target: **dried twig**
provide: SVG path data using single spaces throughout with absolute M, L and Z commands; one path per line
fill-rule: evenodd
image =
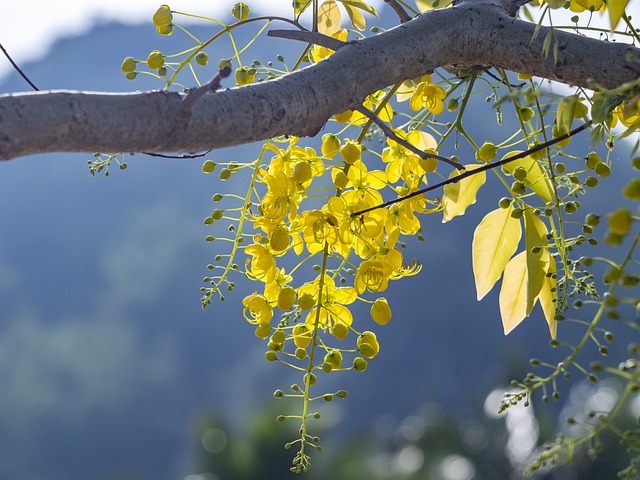
M 28 77 L 18 66 L 11 57 L 1 43 L 0 44 L 0 48 L 9 61 L 13 67 L 18 73 L 35 91 L 39 91 L 40 90 Z
M 469 177 L 478 173 L 496 168 L 527 156 L 542 150 L 573 136 L 588 128 L 592 125 L 592 120 L 589 121 L 569 132 L 546 142 L 537 145 L 521 153 L 499 161 L 481 166 L 475 169 L 462 172 L 457 176 L 443 181 L 428 187 L 412 192 L 411 193 L 375 206 L 352 213 L 350 217 L 355 217 L 380 208 L 384 208 L 403 201 L 439 188 L 449 184 L 456 183 L 465 178 Z
M 408 149 L 423 159 L 432 158 L 446 163 L 460 170 L 464 170 L 464 166 L 446 157 L 431 153 L 425 152 L 412 145 L 407 141 L 401 138 L 376 115 L 372 112 L 363 106 L 357 106 L 355 109 L 372 120 L 384 132 L 386 136 L 390 138 L 397 143 Z
M 385 1 L 394 11 L 398 16 L 400 20 L 401 23 L 405 23 L 411 20 L 411 18 L 408 14 L 399 3 L 395 0 L 385 0 Z

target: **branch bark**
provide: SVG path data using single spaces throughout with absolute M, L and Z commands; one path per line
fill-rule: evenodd
M 552 55 L 544 57 L 542 45 L 548 29 L 542 27 L 533 41 L 534 25 L 511 17 L 500 5 L 465 2 L 451 8 L 432 11 L 376 36 L 346 44 L 328 59 L 275 80 L 206 94 L 188 109 L 183 108 L 183 95 L 158 91 L 123 94 L 69 91 L 49 91 L 0 95 L 0 161 L 29 154 L 58 151 L 189 152 L 220 148 L 262 140 L 280 135 L 311 136 L 317 134 L 332 115 L 358 106 L 370 94 L 389 85 L 426 74 L 444 65 L 491 65 L 579 86 L 613 88 L 636 78 L 627 59 L 629 53 L 640 58 L 640 49 L 624 44 L 604 42 L 557 30 L 558 58 L 556 64 Z

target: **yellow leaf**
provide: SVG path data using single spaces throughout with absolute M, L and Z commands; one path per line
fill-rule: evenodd
M 482 299 L 492 288 L 502 274 L 509 260 L 516 250 L 522 234 L 519 220 L 510 216 L 514 208 L 511 206 L 507 209 L 499 208 L 487 214 L 480 223 L 475 230 L 472 243 L 472 253 L 473 269 L 478 301 Z
M 463 215 L 467 207 L 476 202 L 476 195 L 478 190 L 486 182 L 486 173 L 482 171 L 461 180 L 455 183 L 449 184 L 444 187 L 443 200 L 442 200 L 444 208 L 443 217 L 443 224 L 456 216 Z M 467 171 L 476 169 L 482 167 L 479 165 L 464 165 Z M 451 173 L 450 178 L 452 178 L 460 175 L 460 171 L 456 170 Z
M 331 36 L 341 28 L 341 15 L 337 3 L 333 0 L 327 0 L 321 4 L 318 11 L 318 31 L 326 35 Z
M 347 9 L 347 6 L 355 7 L 364 11 L 377 17 L 377 13 L 374 8 L 369 5 L 362 0 L 339 0 Z
M 363 31 L 366 27 L 366 22 L 364 17 L 360 11 L 351 6 L 347 4 L 343 4 L 344 7 L 349 17 L 354 28 L 356 28 Z
M 499 303 L 501 316 L 505 335 L 511 332 L 526 317 L 527 291 L 526 285 L 527 281 L 526 276 L 526 252 L 521 252 L 510 260 L 505 269 L 499 297 Z
M 546 202 L 548 203 L 553 201 L 553 192 L 551 183 L 545 171 L 542 167 L 539 162 L 530 156 L 525 157 L 511 162 L 504 165 L 504 169 L 510 173 L 518 167 L 523 167 L 527 172 L 525 179 L 523 180 L 525 184 Z M 505 155 L 502 159 L 510 158 L 523 152 L 521 151 L 512 151 Z
M 557 321 L 555 320 L 556 298 L 555 290 L 557 285 L 557 280 L 554 278 L 545 276 L 542 288 L 540 292 L 539 299 L 546 320 L 547 322 L 552 340 L 556 338 L 557 326 Z M 555 258 L 550 255 L 548 274 L 556 274 L 556 263 Z
M 609 12 L 610 21 L 611 25 L 611 30 L 614 30 L 623 14 L 629 0 L 608 0 L 607 4 L 607 8 Z
M 527 208 L 524 212 L 525 240 L 526 248 L 527 289 L 526 296 L 526 315 L 529 315 L 542 288 L 548 267 L 550 256 L 547 250 L 548 242 L 546 236 L 548 232 L 546 226 L 539 217 L 535 215 L 531 209 Z

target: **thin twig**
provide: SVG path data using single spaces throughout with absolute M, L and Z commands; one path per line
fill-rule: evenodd
M 268 36 L 272 37 L 296 40 L 319 45 L 330 49 L 336 51 L 347 43 L 318 32 L 313 32 L 306 30 L 302 31 L 290 30 L 270 30 L 267 34 Z
M 141 152 L 144 154 L 149 156 L 162 158 L 173 159 L 190 159 L 202 157 L 208 154 L 213 150 L 210 149 L 204 152 L 192 154 L 186 154 L 174 155 L 157 153 L 147 152 Z
M 375 114 L 363 106 L 359 106 L 354 108 L 356 110 L 369 118 L 385 133 L 385 135 L 397 143 L 410 150 L 423 159 L 432 158 L 446 163 L 460 170 L 464 170 L 464 166 L 446 157 L 422 151 L 397 135 L 393 130 L 389 127 Z
M 191 89 L 183 101 L 182 106 L 183 110 L 189 110 L 193 104 L 201 97 L 208 92 L 218 90 L 221 86 L 221 80 L 229 76 L 231 72 L 231 68 L 227 66 L 218 72 L 211 80 L 200 87 L 193 89 Z
M 396 0 L 385 0 L 385 1 L 394 11 L 398 16 L 400 20 L 401 23 L 405 23 L 411 20 L 411 18 L 408 14 Z
M 499 161 L 481 166 L 475 169 L 462 172 L 458 176 L 448 179 L 436 184 L 413 192 L 407 195 L 383 203 L 376 206 L 365 209 L 352 213 L 350 217 L 355 217 L 377 209 L 387 207 L 392 205 L 439 188 L 449 184 L 456 183 L 463 179 L 484 171 L 490 170 L 496 168 L 527 156 L 542 150 L 573 136 L 588 128 L 592 125 L 592 119 L 566 134 L 560 136 L 529 149 L 521 153 Z
M 11 57 L 1 43 L 0 44 L 0 48 L 9 61 L 12 65 L 13 67 L 18 73 L 35 91 L 39 91 L 40 90 L 28 77 L 18 66 Z

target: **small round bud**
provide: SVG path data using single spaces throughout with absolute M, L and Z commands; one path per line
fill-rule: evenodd
M 524 181 L 527 176 L 527 171 L 523 166 L 519 166 L 514 169 L 513 174 L 514 179 L 520 181 Z
M 298 304 L 302 310 L 310 310 L 316 303 L 314 298 L 312 294 L 306 293 L 302 294 L 304 295 L 299 296 L 298 300 Z
M 278 389 L 273 394 L 274 397 L 277 398 L 282 398 L 284 394 L 282 390 Z
M 392 317 L 392 312 L 386 298 L 382 297 L 375 300 L 370 310 L 370 314 L 372 318 L 377 324 L 382 325 L 386 325 Z
M 322 139 L 321 151 L 324 157 L 332 158 L 338 153 L 340 146 L 340 141 L 336 135 L 332 134 L 325 134 Z
M 242 21 L 246 20 L 248 18 L 249 14 L 249 7 L 244 3 L 239 2 L 235 4 L 232 8 L 232 14 L 237 20 Z
M 510 216 L 513 218 L 518 219 L 522 218 L 523 214 L 523 209 L 517 208 L 516 208 L 511 212 Z
M 350 165 L 354 163 L 360 159 L 361 152 L 358 144 L 352 141 L 347 141 L 345 145 L 341 146 L 339 150 L 342 157 L 345 163 Z
M 340 399 L 345 398 L 348 394 L 349 393 L 345 390 L 339 390 L 336 394 Z
M 276 352 L 270 350 L 264 353 L 266 360 L 271 362 L 277 360 L 277 356 Z
M 305 348 L 297 348 L 295 352 L 295 355 L 297 359 L 301 360 L 307 357 L 307 352 Z
M 586 162 L 586 167 L 591 170 L 594 170 L 598 164 L 602 163 L 601 157 L 599 156 L 597 152 L 590 152 L 587 157 Z
M 510 207 L 511 203 L 511 199 L 507 197 L 502 197 L 499 202 L 499 207 L 503 209 L 506 209 Z
M 278 295 L 277 305 L 280 310 L 288 310 L 292 308 L 296 301 L 296 292 L 294 288 L 290 286 L 284 286 L 280 291 Z
M 342 171 L 338 171 L 335 175 L 334 181 L 334 185 L 338 188 L 340 189 L 344 189 L 348 184 L 349 180 L 347 175 Z
M 153 50 L 149 55 L 147 59 L 147 64 L 150 69 L 158 69 L 164 65 L 164 58 L 162 54 L 159 50 Z
M 122 63 L 121 68 L 122 72 L 127 73 L 135 71 L 137 63 L 133 57 L 126 57 Z
M 365 371 L 368 365 L 366 360 L 365 359 L 360 357 L 356 357 L 353 363 L 353 367 L 357 372 L 361 372 Z
M 533 109 L 529 107 L 520 107 L 519 112 L 521 117 L 523 121 L 527 122 L 531 120 L 534 117 L 535 113 Z
M 495 146 L 492 142 L 487 141 L 483 143 L 483 144 L 477 152 L 476 154 L 476 158 L 481 161 L 488 162 L 494 159 L 497 154 L 497 150 Z
M 333 369 L 339 369 L 341 366 L 343 358 L 341 352 L 337 350 L 332 350 L 326 354 L 324 358 L 324 362 L 329 364 Z
M 232 173 L 230 169 L 226 168 L 224 168 L 220 170 L 219 175 L 220 180 L 227 180 L 231 177 Z
M 344 340 L 347 336 L 349 332 L 349 328 L 348 327 L 345 323 L 341 322 L 336 322 L 331 330 L 331 334 L 335 337 L 340 340 Z
M 596 174 L 600 177 L 604 178 L 610 176 L 611 172 L 611 171 L 610 167 L 606 164 L 601 162 L 597 164 L 594 170 Z
M 524 194 L 526 191 L 526 185 L 524 182 L 520 181 L 515 181 L 511 186 L 511 192 L 515 194 L 516 195 Z
M 306 348 L 311 342 L 312 334 L 312 330 L 308 328 L 306 324 L 298 324 L 293 328 L 294 344 L 299 348 Z
M 196 55 L 195 60 L 198 65 L 202 66 L 206 66 L 208 63 L 208 56 L 206 52 L 201 52 Z
M 267 323 L 260 323 L 257 327 L 254 333 L 256 337 L 265 339 L 266 338 L 270 335 L 271 329 L 270 325 Z
M 152 18 L 153 24 L 157 27 L 165 27 L 172 23 L 173 17 L 172 13 L 168 5 L 161 5 L 154 14 Z
M 269 237 L 269 246 L 276 252 L 280 252 L 285 250 L 289 245 L 290 240 L 288 230 L 283 227 L 276 227 L 271 233 Z
M 311 179 L 312 175 L 312 169 L 310 164 L 304 161 L 300 161 L 295 164 L 293 171 L 293 176 L 292 174 L 294 180 L 299 183 L 303 183 Z

